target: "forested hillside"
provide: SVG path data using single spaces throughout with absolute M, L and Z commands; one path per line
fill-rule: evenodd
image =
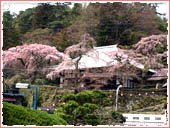
M 56 47 L 58 51 L 64 51 L 67 47 L 80 42 L 80 38 L 83 34 L 88 33 L 96 40 L 98 46 L 104 46 L 116 44 L 123 46 L 123 48 L 131 48 L 131 46 L 139 41 L 143 37 L 152 35 L 165 34 L 167 33 L 167 23 L 166 19 L 162 19 L 158 15 L 156 11 L 156 4 L 134 3 L 93 3 L 86 5 L 78 3 L 75 3 L 73 7 L 69 6 L 68 4 L 62 3 L 51 4 L 49 3 L 43 3 L 34 8 L 30 8 L 24 11 L 20 11 L 19 15 L 13 15 L 8 11 L 3 12 L 3 39 L 4 41 L 3 46 L 3 50 L 7 50 L 8 48 L 27 43 L 28 44 L 35 43 L 44 44 Z

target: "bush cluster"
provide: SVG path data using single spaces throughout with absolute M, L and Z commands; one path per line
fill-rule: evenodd
M 106 106 L 110 104 L 111 104 L 111 102 L 109 98 L 108 99 L 108 94 L 103 91 L 95 90 L 94 91 L 90 91 L 82 92 L 75 94 L 67 94 L 63 95 L 63 101 L 65 102 L 69 102 L 67 101 L 73 100 L 80 104 L 81 105 L 85 103 L 91 103 L 96 104 L 100 106 Z
M 24 107 L 19 105 L 16 105 L 9 103 L 4 102 L 3 105 L 3 110 L 2 108 L 3 114 L 3 125 L 31 125 L 44 126 L 61 125 L 67 125 L 67 122 L 65 120 L 58 116 L 53 114 L 54 115 L 51 115 L 45 112 L 38 110 L 34 110 L 27 108 Z
M 120 113 L 116 111 L 115 111 L 113 112 L 112 113 L 112 117 L 118 122 L 122 123 L 126 121 L 125 117 L 122 117 L 124 116 Z
M 105 124 L 101 118 L 101 112 L 105 106 L 107 106 L 111 105 L 111 99 L 108 98 L 108 94 L 102 91 L 96 90 L 92 91 L 80 92 L 76 94 L 64 94 L 62 98 L 63 98 L 63 103 L 59 105 L 60 107 L 55 111 L 55 115 L 56 114 L 64 119 L 71 125 L 100 125 Z M 110 118 L 115 122 L 121 123 L 125 121 L 121 118 L 122 114 L 118 115 L 118 118 L 113 118 L 110 112 Z M 119 119 L 119 121 L 116 120 Z

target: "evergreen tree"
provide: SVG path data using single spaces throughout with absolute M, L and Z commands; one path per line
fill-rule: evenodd
M 53 16 L 54 9 L 54 5 L 52 5 L 48 3 L 42 3 L 40 4 L 35 8 L 35 12 L 32 19 L 32 27 L 33 29 L 42 28 L 42 29 L 46 28 L 48 23 L 49 23 Z
M 21 33 L 24 34 L 22 33 L 26 33 L 26 32 L 31 30 L 32 24 L 32 19 L 34 12 L 34 8 L 29 8 L 31 9 L 28 9 L 24 11 L 20 11 L 19 15 L 17 17 L 15 23 L 16 21 L 15 25 L 16 29 Z
M 13 24 L 14 20 L 13 14 L 12 16 L 10 13 L 10 11 L 7 11 L 3 13 L 3 23 L 2 21 L 3 25 L 3 50 L 5 50 L 11 47 L 13 47 L 21 44 L 20 41 L 20 37 L 19 33 L 15 28 Z

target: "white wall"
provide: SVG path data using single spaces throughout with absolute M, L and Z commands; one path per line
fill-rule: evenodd
M 126 122 L 123 124 L 130 126 L 165 126 L 167 125 L 167 121 L 166 114 L 161 114 L 163 115 L 159 114 L 124 114 L 122 115 L 126 118 Z

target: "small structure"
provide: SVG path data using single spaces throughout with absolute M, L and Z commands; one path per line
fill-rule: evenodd
M 36 86 L 29 85 L 28 83 L 16 83 L 16 88 L 28 89 L 31 88 L 35 89 L 35 92 L 33 105 L 33 109 L 37 109 L 37 97 L 38 93 L 37 95 L 38 89 Z
M 3 93 L 3 101 L 15 104 L 18 104 L 23 105 L 23 104 L 24 100 L 23 102 L 25 94 L 21 94 L 7 93 Z
M 157 85 L 162 85 L 162 87 L 166 87 L 167 86 L 166 82 L 167 84 L 168 75 L 167 77 L 168 71 L 168 69 L 166 68 L 161 69 L 159 72 L 158 72 L 151 76 L 148 80 L 148 81 L 153 82 L 154 80 L 154 84 L 156 81 Z
M 151 76 L 152 77 L 147 80 L 152 81 L 162 81 L 163 79 L 163 81 L 168 79 L 167 73 L 168 75 L 168 69 L 166 68 L 161 69 L 159 72 L 158 72 Z

